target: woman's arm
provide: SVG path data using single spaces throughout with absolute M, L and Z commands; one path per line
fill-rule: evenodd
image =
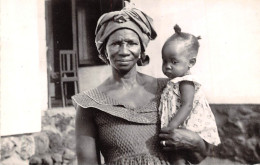
M 181 82 L 180 83 L 179 88 L 181 96 L 181 106 L 177 113 L 176 114 L 172 119 L 169 124 L 169 127 L 174 128 L 178 128 L 187 118 L 191 112 L 191 111 L 193 107 L 193 103 L 195 91 L 195 88 L 193 82 L 187 81 L 183 81 Z
M 94 110 L 88 109 L 84 109 L 78 106 L 77 108 L 76 117 L 76 149 L 78 164 L 91 165 L 100 164 L 99 153 L 98 147 L 96 139 L 97 139 L 97 135 L 96 132 L 97 132 L 95 124 L 93 118 L 94 120 Z
M 163 150 L 168 151 L 185 150 L 189 153 L 185 154 L 189 156 L 186 159 L 192 163 L 196 164 L 202 161 L 208 154 L 210 147 L 210 145 L 206 142 L 196 133 L 186 129 L 172 129 L 169 127 L 165 127 L 167 128 L 162 128 L 161 133 L 160 132 L 159 136 L 161 139 L 161 143 L 162 145 L 164 140 L 165 142 L 165 147 L 163 144 Z

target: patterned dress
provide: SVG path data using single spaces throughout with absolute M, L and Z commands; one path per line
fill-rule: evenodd
M 204 94 L 201 88 L 201 84 L 196 80 L 194 76 L 190 75 L 184 75 L 186 76 L 174 78 L 168 82 L 162 94 L 159 109 L 161 117 L 161 128 L 167 126 L 173 116 L 177 113 L 181 106 L 181 97 L 179 89 L 179 83 L 182 81 L 190 81 L 194 83 L 195 88 L 195 92 L 193 104 L 193 108 L 190 114 L 184 122 L 180 127 L 188 129 L 199 134 L 201 138 L 202 138 L 207 142 L 211 144 L 216 145 L 220 144 L 220 139 L 218 133 L 216 124 L 214 116 L 211 110 Z
M 169 163 L 167 156 L 163 153 L 159 144 L 159 139 L 158 135 L 160 130 L 160 123 L 158 110 L 160 99 L 160 95 L 167 82 L 165 79 L 158 79 L 158 90 L 155 98 L 150 103 L 134 109 L 126 105 L 121 103 L 114 99 L 109 97 L 104 93 L 96 88 L 92 90 L 83 92 L 72 97 L 76 110 L 79 106 L 87 110 L 90 108 L 95 111 L 95 117 L 94 121 L 96 122 L 98 133 L 99 144 L 101 152 L 105 160 L 105 164 L 122 165 L 168 165 Z

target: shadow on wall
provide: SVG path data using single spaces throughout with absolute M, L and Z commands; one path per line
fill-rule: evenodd
M 80 67 L 78 71 L 79 75 L 79 88 L 80 92 L 84 91 L 85 90 L 89 90 L 94 88 L 101 84 L 104 80 L 108 78 L 109 75 L 111 75 L 111 67 L 108 65 L 105 65 L 101 66 L 96 66 Z

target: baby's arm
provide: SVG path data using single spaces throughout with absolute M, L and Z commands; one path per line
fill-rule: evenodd
M 170 127 L 173 128 L 178 128 L 178 126 L 182 124 L 189 115 L 193 107 L 193 103 L 195 91 L 194 83 L 190 81 L 182 81 L 181 83 L 180 81 L 179 88 L 181 96 L 181 106 L 177 113 L 176 114 L 172 119 L 169 124 Z

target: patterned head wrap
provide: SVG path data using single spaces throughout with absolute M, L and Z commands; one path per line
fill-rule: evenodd
M 95 34 L 96 34 L 95 41 L 97 49 L 100 55 L 100 58 L 103 59 L 104 57 L 104 52 L 106 43 L 108 38 L 111 34 L 117 30 L 122 29 L 128 29 L 132 30 L 137 33 L 138 37 L 139 36 L 143 51 L 144 51 L 148 44 L 150 40 L 151 40 L 155 39 L 157 35 L 152 24 L 153 20 L 151 18 L 141 11 L 135 8 L 124 8 L 120 11 L 117 11 L 111 12 L 104 14 L 99 18 L 96 29 Z

